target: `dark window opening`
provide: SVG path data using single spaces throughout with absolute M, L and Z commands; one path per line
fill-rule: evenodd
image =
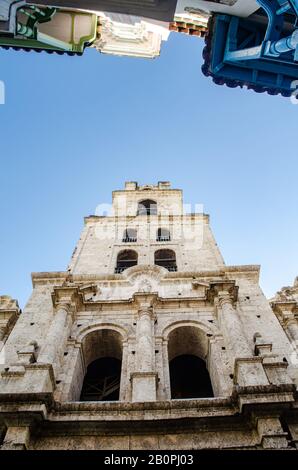
M 214 396 L 210 379 L 209 374 L 204 361 L 196 356 L 192 355 L 180 355 L 170 361 L 171 399 L 205 398 Z
M 139 202 L 138 207 L 137 215 L 157 215 L 157 204 L 155 201 L 151 200 L 147 199 L 149 200 L 146 200 Z
M 137 242 L 137 230 L 135 229 L 126 229 L 124 232 L 122 242 L 127 243 L 132 243 Z
M 165 268 L 169 271 L 177 271 L 176 256 L 174 251 L 170 250 L 159 250 L 155 252 L 155 265 L 157 265 Z
M 88 366 L 81 393 L 80 401 L 115 401 L 119 400 L 121 369 L 121 361 L 114 358 L 106 357 L 108 358 L 101 358 L 94 361 Z
M 159 228 L 157 232 L 156 242 L 167 242 L 171 241 L 170 231 L 166 229 L 160 228 Z
M 117 260 L 117 264 L 115 269 L 115 273 L 121 273 L 126 269 L 133 266 L 137 265 L 138 261 L 138 255 L 135 251 L 131 250 L 124 250 L 118 254 Z

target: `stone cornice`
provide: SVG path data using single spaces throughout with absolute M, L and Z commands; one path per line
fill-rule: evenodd
M 139 304 L 133 297 L 128 299 L 116 300 L 88 301 L 84 301 L 80 304 L 79 309 L 77 313 L 82 313 L 86 311 L 101 311 L 99 312 L 114 310 L 118 307 L 122 309 L 124 306 L 128 309 L 137 310 L 139 309 Z M 188 297 L 182 298 L 178 297 L 172 298 L 165 298 L 157 297 L 156 299 L 155 308 L 163 308 L 164 306 L 176 308 L 185 308 L 183 309 L 192 308 L 198 307 L 204 305 L 206 305 L 207 301 L 206 297 Z
M 226 428 L 239 430 L 239 425 L 247 430 L 247 419 L 258 417 L 261 413 L 262 417 L 270 417 L 274 414 L 280 415 L 290 409 L 294 409 L 296 405 L 294 401 L 294 386 L 284 385 L 279 386 L 269 385 L 267 386 L 243 387 L 234 387 L 232 396 L 228 398 L 213 398 L 148 402 L 137 403 L 125 402 L 54 402 L 51 394 L 16 394 L 12 395 L 0 394 L 0 423 L 8 418 L 18 416 L 19 422 L 27 422 L 30 417 L 33 423 L 35 419 L 42 419 L 49 429 L 73 434 L 80 435 L 87 429 L 89 435 L 97 432 L 104 431 L 105 435 L 112 434 L 117 430 L 122 433 L 127 431 L 128 422 L 134 430 L 138 429 L 143 432 L 148 429 L 164 433 L 169 426 L 172 431 L 177 428 L 181 431 L 185 429 L 199 429 L 206 430 L 207 423 L 210 430 L 216 430 Z M 79 419 L 80 426 L 76 425 Z
M 270 302 L 270 304 L 274 312 L 282 325 L 282 326 L 286 326 L 292 321 L 298 320 L 298 302 L 297 302 L 293 300 L 288 300 L 290 301 L 276 301 Z
M 182 216 L 184 220 L 193 220 L 195 219 L 204 220 L 204 222 L 209 223 L 211 217 L 207 214 L 201 213 L 189 213 L 185 214 L 159 214 L 150 216 L 150 222 L 154 223 L 162 220 L 173 221 L 173 222 L 177 221 L 181 221 Z M 142 220 L 142 218 L 148 219 L 148 215 L 137 215 L 133 214 L 121 215 L 115 215 L 109 216 L 104 216 L 90 215 L 84 218 L 84 223 L 86 224 L 91 223 L 95 223 L 101 220 L 105 220 L 109 223 L 116 222 L 114 223 L 124 222 L 134 220 Z
M 224 266 L 220 269 L 214 270 L 208 270 L 166 273 L 160 282 L 185 280 L 194 281 L 209 281 L 229 277 L 234 275 L 241 276 L 253 275 L 255 283 L 259 280 L 260 265 L 244 265 L 242 266 Z M 60 284 L 69 279 L 69 272 L 43 272 L 35 273 L 35 272 L 31 274 L 33 286 L 50 284 L 51 285 Z M 114 274 L 110 275 L 106 274 L 101 275 L 85 274 L 72 274 L 71 278 L 74 283 L 87 282 L 121 282 L 125 284 L 128 282 L 122 274 Z
M 96 285 L 90 284 L 86 286 L 79 286 L 72 283 L 66 283 L 61 286 L 54 286 L 53 290 L 51 294 L 53 306 L 57 309 L 61 306 L 66 306 L 67 310 L 72 309 L 75 311 L 79 311 L 84 308 L 84 304 L 89 303 L 85 301 L 85 295 L 91 293 L 96 294 L 98 289 Z
M 85 294 L 84 289 L 77 285 L 69 283 L 68 285 L 54 286 L 51 296 L 54 308 L 56 309 L 64 305 L 76 312 L 81 313 L 87 311 L 99 311 L 115 309 L 117 306 L 121 307 L 126 306 L 127 308 L 141 310 L 139 309 L 159 307 L 174 305 L 183 308 L 189 308 L 192 306 L 197 306 L 207 302 L 207 297 L 206 295 L 199 297 L 185 297 L 165 298 L 159 297 L 157 293 L 135 292 L 132 298 L 124 299 L 100 300 L 85 300 Z
M 9 296 L 2 295 L 4 296 L 0 296 L 0 312 L 20 312 L 20 309 L 17 300 L 13 299 Z
M 5 336 L 10 332 L 17 320 L 21 312 L 17 301 L 8 296 L 0 296 L 0 326 L 1 330 L 0 335 L 1 342 Z
M 279 311 L 280 312 L 287 311 L 292 312 L 296 309 L 298 308 L 298 302 L 297 302 L 293 300 L 290 300 L 286 301 L 274 301 L 270 303 L 271 307 L 275 310 Z
M 238 297 L 238 292 L 239 288 L 235 285 L 235 281 L 229 280 L 220 280 L 222 281 L 210 282 L 210 287 L 207 291 L 207 298 L 210 303 L 214 303 L 216 299 L 221 300 L 223 296 L 229 298 L 231 302 L 235 303 L 237 301 Z

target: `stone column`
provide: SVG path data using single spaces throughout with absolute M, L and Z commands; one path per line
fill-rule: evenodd
M 217 308 L 217 312 L 219 325 L 224 338 L 224 341 L 232 357 L 234 372 L 234 383 L 241 386 L 266 385 L 269 383 L 262 364 L 262 358 L 254 356 L 253 348 L 251 348 L 247 339 L 244 333 L 244 326 L 241 321 L 238 313 L 234 305 L 238 297 L 238 289 L 233 281 L 223 281 L 211 284 L 207 294 L 210 301 L 213 301 Z
M 154 344 L 154 325 L 153 300 L 156 295 L 148 294 L 136 294 L 135 297 L 139 303 L 136 333 L 136 367 L 131 376 L 132 382 L 132 401 L 156 401 L 156 393 L 157 375 L 155 371 Z
M 215 334 L 210 338 L 209 343 L 209 347 L 207 364 L 207 368 L 209 372 L 211 381 L 213 388 L 214 396 L 230 396 L 232 392 L 233 382 L 230 377 L 230 374 L 232 371 L 228 361 L 228 355 L 226 349 L 222 349 L 224 344 L 222 335 Z
M 129 384 L 129 379 L 127 375 L 128 365 L 128 343 L 127 341 L 123 343 L 122 358 L 121 377 L 120 386 L 119 397 L 119 401 L 125 401 L 126 399 L 126 395 Z
M 61 304 L 56 307 L 56 312 L 53 319 L 49 330 L 46 337 L 46 343 L 42 348 L 40 353 L 38 357 L 38 362 L 41 363 L 54 364 L 56 358 L 61 351 L 62 347 L 64 347 L 65 339 L 68 335 L 68 326 L 67 322 L 70 311 L 70 304 Z
M 138 311 L 139 317 L 137 323 L 137 333 L 136 354 L 137 372 L 152 372 L 153 368 L 153 346 L 152 327 L 153 329 L 152 310 L 149 308 L 145 308 Z
M 251 349 L 245 336 L 243 330 L 243 326 L 241 322 L 237 312 L 234 308 L 232 295 L 227 291 L 219 291 L 217 295 L 217 303 L 218 317 L 220 326 L 227 345 L 229 345 L 234 354 L 235 357 L 251 357 L 252 353 Z
M 170 400 L 171 398 L 171 393 L 170 372 L 169 368 L 168 347 L 168 340 L 164 339 L 163 338 L 162 347 L 163 364 L 164 376 L 164 377 L 165 399 Z
M 282 300 L 280 301 L 272 302 L 271 306 L 279 321 L 281 325 L 284 329 L 288 335 L 290 339 L 294 341 L 298 341 L 298 319 L 297 315 L 298 309 L 298 303 L 293 300 Z
M 271 306 L 279 321 L 290 341 L 293 349 L 291 354 L 295 362 L 297 361 L 298 347 L 298 302 L 291 300 L 283 300 L 279 301 L 273 302 L 272 301 Z

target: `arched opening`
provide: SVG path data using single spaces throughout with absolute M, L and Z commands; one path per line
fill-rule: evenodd
M 117 263 L 115 269 L 115 273 L 121 273 L 126 269 L 133 266 L 137 265 L 138 261 L 138 253 L 132 250 L 123 250 L 118 254 L 117 259 Z
M 157 232 L 156 241 L 159 242 L 167 242 L 171 241 L 171 237 L 170 232 L 168 229 L 162 228 L 158 228 Z
M 171 399 L 206 398 L 214 396 L 213 390 L 208 370 L 206 366 L 205 359 L 208 348 L 207 336 L 198 328 L 191 326 L 184 326 L 175 328 L 170 334 L 168 345 L 169 365 L 171 392 Z
M 137 215 L 157 215 L 157 203 L 154 201 L 149 199 L 138 202 L 138 206 Z
M 94 361 L 89 365 L 84 380 L 80 400 L 83 401 L 115 401 L 119 400 L 121 368 L 121 361 L 114 358 L 102 358 Z
M 172 360 L 169 365 L 170 371 L 171 395 L 172 399 L 203 398 L 208 397 L 213 397 L 212 387 L 209 374 L 206 368 L 205 362 L 201 359 L 193 355 L 181 355 Z
M 122 242 L 127 243 L 132 243 L 137 242 L 137 230 L 132 228 L 127 228 L 124 232 Z
M 155 253 L 155 265 L 161 266 L 165 268 L 169 271 L 177 271 L 176 256 L 175 252 L 172 250 L 164 249 L 166 250 L 157 250 Z
M 108 329 L 94 331 L 85 337 L 83 341 L 83 353 L 87 369 L 81 390 L 80 401 L 114 401 L 119 400 L 122 362 L 122 336 L 116 331 Z

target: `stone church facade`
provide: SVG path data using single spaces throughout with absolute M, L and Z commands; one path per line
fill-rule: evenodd
M 298 449 L 298 406 L 297 395 L 298 373 L 298 281 L 291 287 L 282 289 L 271 302 L 266 299 L 259 285 L 259 266 L 226 266 L 209 226 L 209 217 L 202 213 L 185 213 L 181 191 L 173 189 L 167 181 L 145 187 L 129 181 L 123 190 L 113 192 L 112 210 L 107 214 L 86 217 L 81 236 L 66 272 L 32 273 L 33 291 L 22 315 L 16 301 L 7 296 L 0 297 L 0 441 L 1 449 L 103 449 L 107 450 L 130 449 Z

